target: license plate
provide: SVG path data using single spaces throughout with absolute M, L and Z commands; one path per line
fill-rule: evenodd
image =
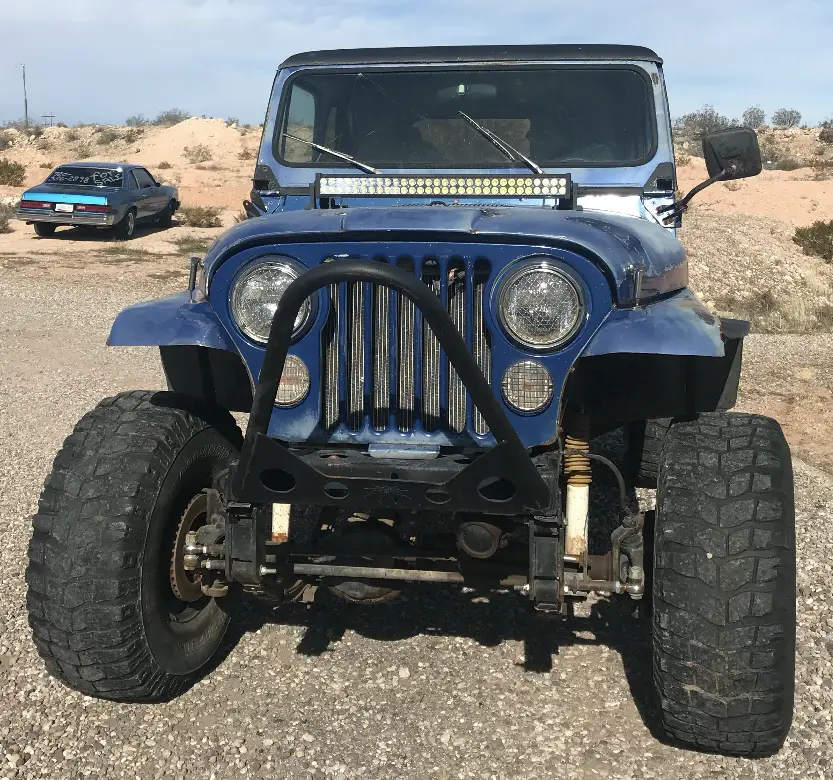
M 55 211 L 60 212 L 73 212 L 74 209 L 74 205 L 69 203 L 55 203 Z

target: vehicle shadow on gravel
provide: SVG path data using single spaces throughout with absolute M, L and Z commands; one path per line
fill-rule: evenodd
M 468 637 L 484 647 L 496 647 L 510 640 L 524 643 L 524 660 L 518 664 L 527 672 L 544 674 L 557 669 L 561 648 L 578 645 L 604 645 L 620 654 L 630 691 L 645 726 L 657 740 L 672 745 L 659 725 L 659 709 L 652 678 L 651 620 L 637 616 L 637 603 L 625 598 L 592 602 L 589 614 L 562 618 L 536 612 L 515 591 L 469 588 L 410 582 L 403 586 L 402 595 L 392 601 L 374 605 L 349 604 L 331 593 L 326 587 L 319 587 L 312 604 L 291 603 L 276 607 L 256 599 L 243 599 L 230 632 L 227 653 L 246 633 L 256 631 L 266 624 L 288 625 L 305 629 L 295 652 L 311 657 L 338 652 L 338 644 L 348 631 L 376 641 L 401 641 L 420 635 L 430 637 Z M 597 488 L 591 502 L 591 514 L 602 519 L 591 538 L 591 552 L 603 552 L 609 548 L 610 533 L 620 522 L 616 484 L 610 475 L 601 470 L 593 475 Z M 592 450 L 618 461 L 621 454 L 621 435 L 614 434 L 594 440 Z M 646 527 L 651 530 L 653 511 L 646 514 Z M 632 492 L 627 501 L 636 508 L 636 496 Z M 646 535 L 650 554 L 650 531 Z M 593 706 L 604 706 L 604 702 L 593 702 Z
M 64 241 L 103 243 L 110 243 L 115 242 L 129 244 L 133 239 L 152 235 L 170 230 L 154 223 L 140 223 L 136 224 L 134 236 L 127 240 L 116 238 L 110 229 L 80 226 L 71 226 L 67 229 L 58 229 L 52 236 L 46 237 L 32 236 L 36 241 L 50 243 Z M 184 223 L 178 223 L 175 219 L 171 227 L 184 226 Z

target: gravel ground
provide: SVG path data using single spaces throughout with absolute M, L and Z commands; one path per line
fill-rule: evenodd
M 47 677 L 30 641 L 25 612 L 24 564 L 30 517 L 53 455 L 78 417 L 103 396 L 127 388 L 161 387 L 162 377 L 153 350 L 107 350 L 103 343 L 114 313 L 130 301 L 170 291 L 161 285 L 96 282 L 96 286 L 6 275 L 0 281 L 0 428 L 4 449 L 0 473 L 0 698 L 9 704 L 0 711 L 0 778 L 61 777 L 497 778 L 590 777 L 643 778 L 820 778 L 833 773 L 831 727 L 833 704 L 833 598 L 824 583 L 833 580 L 833 480 L 808 465 L 796 464 L 800 573 L 797 716 L 786 748 L 774 758 L 756 762 L 692 753 L 664 744 L 656 732 L 647 638 L 624 611 L 603 601 L 584 606 L 570 622 L 533 617 L 514 594 L 411 587 L 393 604 L 365 609 L 324 602 L 274 610 L 259 602 L 244 602 L 225 655 L 209 675 L 180 698 L 168 704 L 126 706 L 85 698 Z

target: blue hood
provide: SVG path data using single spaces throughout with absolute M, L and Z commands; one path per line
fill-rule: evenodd
M 643 292 L 646 297 L 684 288 L 688 282 L 685 250 L 671 231 L 646 220 L 598 212 L 566 211 L 527 207 L 398 206 L 394 207 L 352 207 L 348 209 L 291 211 L 247 220 L 229 230 L 212 245 L 204 261 L 209 279 L 220 265 L 237 250 L 261 244 L 313 240 L 427 240 L 458 241 L 494 239 L 507 243 L 565 248 L 587 256 L 606 270 L 619 300 L 627 300 L 632 293 L 628 268 L 637 264 L 644 267 Z

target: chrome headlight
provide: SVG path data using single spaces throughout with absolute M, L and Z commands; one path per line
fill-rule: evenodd
M 584 309 L 578 288 L 569 276 L 552 263 L 543 259 L 522 266 L 508 276 L 501 286 L 498 309 L 501 320 L 508 334 L 521 345 L 536 350 L 554 349 L 571 338 L 580 326 Z
M 232 314 L 238 326 L 247 336 L 256 341 L 265 343 L 268 339 L 272 321 L 279 302 L 285 290 L 299 275 L 299 271 L 285 258 L 269 258 L 264 262 L 258 263 L 238 277 L 234 284 L 231 295 L 231 306 Z M 299 311 L 294 324 L 293 333 L 297 334 L 308 322 L 312 307 L 311 299 L 307 299 Z

